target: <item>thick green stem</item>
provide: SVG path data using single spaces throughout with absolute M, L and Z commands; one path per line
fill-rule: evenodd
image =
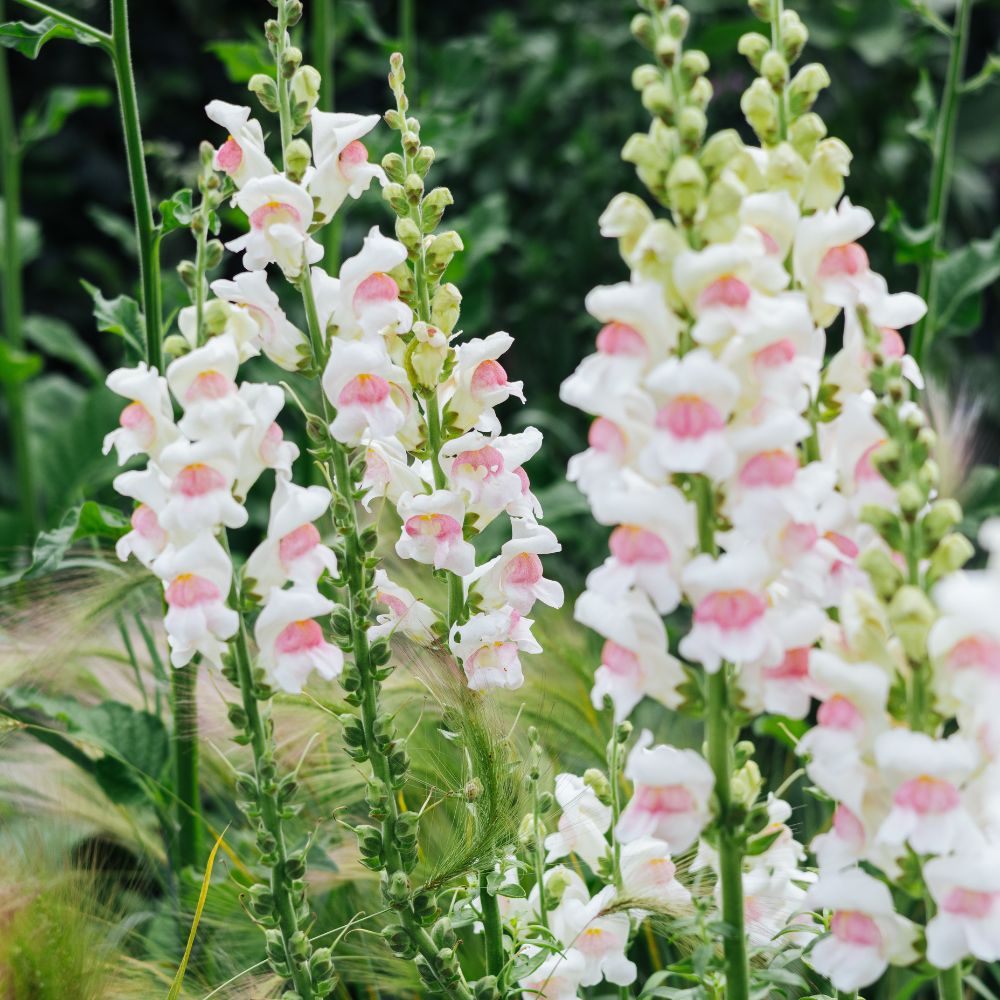
M 917 292 L 927 303 L 927 312 L 915 328 L 910 346 L 910 353 L 922 367 L 935 334 L 937 287 L 937 263 L 944 246 L 951 183 L 953 176 L 954 144 L 962 79 L 968 47 L 973 0 L 960 0 L 952 37 L 948 68 L 940 105 L 933 146 L 933 168 L 926 220 L 933 228 L 932 253 L 920 265 Z
M 416 5 L 415 0 L 399 0 L 399 37 L 401 50 L 407 62 L 411 88 L 414 86 L 416 77 L 416 56 Z
M 312 0 L 310 7 L 312 12 L 311 35 L 311 60 L 321 74 L 320 90 L 317 107 L 323 112 L 333 112 L 335 108 L 335 70 L 334 57 L 336 12 L 334 0 Z M 321 240 L 324 248 L 323 265 L 329 273 L 334 274 L 339 270 L 343 223 L 343 216 L 339 211 L 322 231 Z
M 781 19 L 783 12 L 783 0 L 771 0 L 772 48 L 782 54 L 782 36 Z M 778 103 L 779 134 L 781 141 L 786 140 L 788 135 L 788 104 L 786 90 L 783 86 L 781 90 L 777 95 Z
M 242 613 L 239 630 L 231 643 L 235 661 L 243 707 L 246 717 L 246 731 L 253 753 L 257 801 L 261 823 L 273 839 L 274 862 L 270 866 L 270 886 L 287 965 L 296 991 L 303 1000 L 312 1000 L 314 993 L 308 965 L 298 960 L 291 944 L 300 927 L 295 902 L 290 893 L 286 872 L 288 859 L 281 813 L 273 772 L 273 740 L 261 712 L 255 689 L 252 666 Z M 239 603 L 238 589 L 234 586 L 237 607 Z
M 202 826 L 198 777 L 198 727 L 196 697 L 197 661 L 171 671 L 171 694 L 176 807 L 176 820 L 178 828 L 178 843 L 177 856 L 181 866 L 197 868 L 201 862 Z
M 278 2 L 278 41 L 276 47 L 276 85 L 278 97 L 280 133 L 282 148 L 282 160 L 284 164 L 285 155 L 292 138 L 292 125 L 289 89 L 289 82 L 286 78 L 282 69 L 282 56 L 287 46 L 287 10 L 284 3 Z
M 479 873 L 479 897 L 481 905 L 485 944 L 487 971 L 489 975 L 498 976 L 503 968 L 505 957 L 498 897 L 487 889 L 487 880 L 491 870 L 487 869 Z
M 541 821 L 538 785 L 538 781 L 533 777 L 532 786 L 533 834 L 534 839 L 533 860 L 534 874 L 539 897 L 538 904 L 540 921 L 543 927 L 548 928 L 548 913 L 546 897 L 546 889 L 544 877 L 545 871 L 545 859 L 544 834 Z
M 5 50 L 0 47 L 0 156 L 3 160 L 2 174 L 4 213 L 2 278 L 4 339 L 13 353 L 23 348 L 23 307 L 22 264 L 18 234 L 18 224 L 20 217 L 21 156 L 14 116 Z M 5 384 L 8 417 L 19 505 L 24 537 L 33 540 L 39 528 L 38 503 L 26 412 L 24 384 L 11 380 Z M 5 13 L 0 2 L 0 21 Z
M 141 127 L 129 41 L 127 0 L 111 0 L 111 52 L 124 134 L 131 193 L 133 203 L 139 258 L 146 340 L 146 361 L 152 367 L 163 370 L 158 240 L 154 224 L 141 132 Z
M 708 676 L 707 727 L 708 760 L 715 777 L 715 792 L 719 810 L 718 843 L 722 917 L 728 929 L 723 945 L 726 968 L 726 1000 L 749 1000 L 749 968 L 746 945 L 742 873 L 742 848 L 730 825 L 729 817 L 732 803 L 731 785 L 734 734 L 731 727 L 726 668 L 724 663 L 718 671 Z
M 964 992 L 961 968 L 958 964 L 939 973 L 937 981 L 939 1000 L 964 1000 Z

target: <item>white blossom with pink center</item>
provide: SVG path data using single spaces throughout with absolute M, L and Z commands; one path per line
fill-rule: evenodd
M 330 508 L 331 496 L 329 489 L 317 485 L 303 487 L 279 478 L 272 497 L 266 537 L 248 558 L 244 570 L 244 580 L 260 598 L 264 598 L 275 587 L 282 587 L 288 580 L 297 585 L 314 586 L 325 571 L 335 576 L 338 562 L 331 549 L 322 544 L 320 531 L 314 523 Z
M 586 902 L 574 897 L 564 897 L 553 920 L 554 927 L 559 927 L 556 932 L 565 945 L 580 954 L 583 959 L 581 986 L 593 986 L 605 980 L 615 985 L 626 986 L 635 981 L 638 967 L 626 956 L 630 933 L 630 921 L 627 914 L 619 912 L 607 913 L 615 898 L 614 886 L 606 886 Z
M 634 900 L 640 904 L 644 899 L 654 903 L 657 909 L 665 909 L 679 915 L 686 913 L 691 906 L 691 893 L 677 878 L 677 868 L 671 856 L 669 846 L 665 840 L 645 835 L 623 845 L 620 852 L 620 866 L 623 896 Z M 633 912 L 641 915 L 642 909 Z
M 524 653 L 535 654 L 543 651 L 531 633 L 532 620 L 524 617 L 515 608 L 507 607 L 500 610 L 474 614 L 465 623 L 453 625 L 449 638 L 449 647 L 464 669 L 471 690 L 484 690 L 494 688 L 516 689 L 522 686 L 524 679 L 520 656 Z
M 185 412 L 177 426 L 187 438 L 196 439 L 217 435 L 235 435 L 239 429 L 252 423 L 254 418 L 244 398 L 239 394 L 235 379 L 239 364 L 239 357 L 235 342 L 230 337 L 211 337 L 205 345 L 181 356 L 169 365 L 166 376 L 171 391 Z
M 225 173 L 239 189 L 252 179 L 269 176 L 275 173 L 275 168 L 265 149 L 263 131 L 259 122 L 251 117 L 251 109 L 246 106 L 239 106 L 219 100 L 212 100 L 204 109 L 209 119 L 226 130 L 228 137 L 214 152 L 213 167 Z
M 583 494 L 589 498 L 612 485 L 629 467 L 635 465 L 651 434 L 651 418 L 649 424 L 627 412 L 627 407 L 618 405 L 613 415 L 597 417 L 590 425 L 587 437 L 588 448 L 570 459 L 567 468 L 567 479 L 576 484 Z M 646 399 L 649 404 L 650 418 L 652 407 L 651 400 Z
M 951 856 L 930 859 L 923 867 L 924 879 L 935 905 L 935 914 L 927 924 L 927 957 L 932 964 L 940 968 L 949 968 L 970 955 L 984 962 L 994 962 L 1000 959 L 1000 854 L 995 847 L 973 851 L 963 844 L 962 852 Z
M 513 396 L 524 402 L 523 382 L 510 380 L 505 369 L 498 359 L 513 345 L 513 337 L 505 332 L 496 332 L 483 339 L 478 338 L 467 341 L 456 348 L 455 368 L 445 388 L 445 398 L 458 428 L 464 431 L 475 428 L 489 434 L 499 433 L 501 425 L 493 409 Z
M 475 548 L 464 538 L 463 527 L 466 510 L 464 502 L 460 496 L 449 490 L 438 490 L 431 493 L 403 494 L 396 508 L 403 523 L 400 537 L 396 543 L 396 552 L 400 557 L 431 565 L 436 569 L 446 569 L 464 578 L 475 568 Z
M 323 628 L 315 619 L 333 612 L 335 605 L 312 587 L 296 586 L 286 590 L 273 588 L 255 624 L 254 633 L 259 651 L 259 660 L 269 680 L 282 690 L 291 693 L 299 694 L 314 669 L 324 680 L 334 680 L 343 668 L 343 653 L 325 639 Z
M 293 371 L 301 366 L 308 352 L 308 342 L 305 334 L 290 322 L 281 307 L 278 297 L 268 285 L 266 270 L 251 270 L 237 275 L 232 279 L 219 279 L 212 282 L 211 289 L 216 296 L 244 313 L 256 325 L 258 346 L 268 358 L 284 370 Z
M 575 619 L 606 638 L 592 691 L 592 703 L 601 708 L 605 697 L 611 697 L 617 722 L 624 720 L 644 697 L 650 697 L 669 707 L 675 707 L 681 702 L 677 687 L 685 679 L 680 664 L 667 650 L 667 636 L 663 621 L 644 594 L 633 590 L 611 596 L 588 588 L 578 599 L 574 612 Z
M 579 992 L 586 967 L 584 956 L 577 949 L 569 949 L 561 953 L 557 952 L 550 955 L 527 976 L 519 981 L 522 1000 L 578 1000 Z M 529 957 L 533 950 L 526 948 L 524 954 Z
M 660 744 L 654 746 L 652 733 L 644 729 L 629 754 L 624 771 L 625 777 L 634 783 L 633 796 L 622 812 L 616 830 L 617 838 L 625 844 L 650 835 L 666 841 L 675 853 L 682 852 L 695 843 L 710 816 L 710 801 L 714 783 L 713 773 L 706 761 L 696 751 Z
M 273 469 L 278 478 L 291 478 L 292 465 L 299 454 L 298 445 L 284 439 L 283 431 L 276 419 L 284 405 L 284 394 L 278 386 L 261 383 L 243 382 L 239 388 L 240 396 L 244 399 L 253 417 L 253 424 L 242 429 L 237 436 L 236 445 L 239 465 L 234 490 L 237 497 L 244 498 L 265 469 Z
M 313 216 L 313 202 L 308 192 L 282 174 L 251 179 L 233 198 L 233 204 L 247 215 L 251 231 L 225 244 L 232 252 L 244 252 L 243 265 L 250 271 L 263 269 L 270 263 L 277 263 L 289 280 L 294 281 L 311 265 L 317 263 L 322 257 L 322 247 L 309 234 Z
M 216 539 L 210 534 L 201 534 L 180 547 L 169 546 L 153 565 L 154 572 L 163 581 L 167 608 L 164 622 L 171 651 L 171 662 L 176 667 L 186 666 L 197 653 L 216 666 L 220 666 L 225 644 L 237 631 L 240 622 L 236 612 L 226 606 L 233 570 L 228 556 Z
M 959 735 L 937 740 L 926 734 L 905 729 L 897 729 L 882 734 L 875 743 L 875 760 L 892 792 L 892 808 L 877 832 L 877 840 L 891 847 L 903 848 L 907 844 L 920 854 L 946 854 L 977 842 L 982 837 L 964 804 L 962 790 L 978 764 L 976 747 Z
M 512 524 L 512 538 L 503 544 L 500 555 L 479 567 L 465 579 L 467 590 L 474 589 L 481 607 L 488 609 L 498 609 L 508 605 L 525 614 L 529 614 L 537 599 L 552 608 L 561 608 L 564 598 L 563 587 L 558 583 L 544 577 L 540 556 L 561 551 L 561 546 L 553 532 L 531 521 L 513 519 Z
M 408 452 L 396 437 L 372 440 L 365 444 L 365 470 L 361 484 L 365 492 L 361 501 L 366 510 L 371 510 L 371 505 L 376 499 L 385 498 L 395 505 L 404 493 L 417 493 L 422 491 L 431 474 L 425 463 L 419 461 L 409 462 Z
M 119 416 L 119 427 L 105 436 L 102 451 L 107 455 L 114 446 L 120 465 L 139 454 L 148 454 L 155 459 L 165 446 L 178 438 L 179 432 L 173 421 L 173 414 L 166 380 L 142 361 L 134 368 L 120 368 L 111 372 L 106 379 L 106 385 L 113 392 L 129 400 Z
M 432 628 L 438 617 L 428 605 L 414 597 L 412 592 L 390 580 L 386 572 L 381 568 L 375 570 L 375 600 L 389 610 L 385 613 L 378 614 L 375 624 L 367 630 L 370 641 L 390 637 L 398 633 L 420 644 L 429 645 L 434 641 Z
M 156 558 L 164 551 L 169 540 L 167 533 L 159 522 L 159 515 L 167 501 L 169 481 L 155 466 L 150 465 L 145 470 L 130 470 L 117 475 L 112 483 L 114 488 L 120 495 L 136 500 L 137 504 L 130 517 L 131 530 L 116 542 L 116 556 L 126 562 L 131 554 L 148 569 Z
M 261 337 L 258 323 L 248 310 L 220 298 L 212 300 L 203 313 L 204 333 L 211 337 L 220 336 L 232 342 L 240 363 L 261 354 Z M 192 351 L 199 347 L 199 333 L 196 307 L 192 305 L 181 309 L 177 316 L 178 329 Z M 266 279 L 265 272 L 247 272 L 259 274 Z
M 333 437 L 343 443 L 358 444 L 366 434 L 381 438 L 393 435 L 403 427 L 408 409 L 401 407 L 399 394 L 407 384 L 405 370 L 392 362 L 383 344 L 361 341 L 349 341 L 335 338 L 330 341 L 329 359 L 323 375 L 323 391 L 338 413 L 329 427 Z M 406 389 L 407 406 L 411 405 Z
M 808 893 L 807 906 L 832 911 L 829 932 L 804 958 L 812 968 L 830 979 L 837 990 L 852 992 L 877 981 L 890 965 L 906 965 L 917 959 L 914 943 L 917 931 L 913 924 L 895 912 L 890 891 L 884 884 L 856 867 L 839 872 L 824 873 Z
M 520 434 L 494 437 L 471 431 L 450 441 L 442 447 L 439 460 L 452 488 L 464 496 L 470 512 L 476 514 L 479 520 L 477 526 L 481 529 L 522 496 L 524 482 L 516 470 L 541 447 L 541 434 L 533 427 Z
M 377 114 L 367 115 L 339 112 L 326 112 L 313 108 L 310 115 L 313 158 L 315 166 L 306 176 L 305 183 L 311 197 L 317 199 L 319 214 L 327 219 L 334 215 L 348 196 L 357 200 L 369 187 L 372 180 L 377 179 L 383 187 L 388 182 L 380 165 L 368 162 L 368 152 L 362 140 L 378 123 L 381 117 Z
M 608 845 L 606 835 L 611 826 L 612 812 L 610 807 L 600 802 L 593 788 L 586 784 L 584 780 L 570 773 L 557 774 L 555 781 L 555 798 L 561 810 L 557 830 L 545 837 L 546 860 L 547 864 L 574 853 L 585 862 L 592 871 L 596 872 L 601 858 L 607 853 Z

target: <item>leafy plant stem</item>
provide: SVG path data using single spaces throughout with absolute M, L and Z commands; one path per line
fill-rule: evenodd
M 487 869 L 479 873 L 479 893 L 482 911 L 487 966 L 487 970 L 490 975 L 498 976 L 504 965 L 504 952 L 501 921 L 498 897 L 488 889 L 487 880 L 491 870 Z
M 16 0 L 20 5 L 50 17 L 75 31 L 93 38 L 110 51 L 112 43 L 112 36 L 81 20 L 65 13 L 50 5 L 36 0 Z
M 163 370 L 158 240 L 154 225 L 130 48 L 127 0 L 111 0 L 111 55 L 123 128 L 138 247 L 146 341 L 146 360 L 150 367 Z
M 5 341 L 12 352 L 21 351 L 24 342 L 22 326 L 23 312 L 22 263 L 17 229 L 20 218 L 21 155 L 13 110 L 9 77 L 5 50 L 0 50 L 0 155 L 4 159 L 2 172 L 4 208 L 3 320 Z M 9 423 L 21 517 L 26 538 L 34 539 L 39 527 L 38 500 L 28 431 L 24 387 L 23 383 L 13 379 L 5 383 Z M 0 20 L 3 14 L 3 6 L 0 2 Z
M 963 71 L 967 55 L 973 0 L 960 0 L 952 35 L 948 67 L 935 131 L 933 147 L 933 168 L 926 220 L 933 229 L 932 253 L 920 264 L 917 292 L 927 303 L 927 312 L 914 329 L 909 351 L 920 366 L 924 366 L 935 332 L 935 323 L 937 288 L 937 259 L 943 249 L 950 191 L 953 176 L 954 144 Z
M 938 993 L 940 1000 L 963 1000 L 964 992 L 960 965 L 955 965 L 950 968 L 939 973 L 937 979 Z
M 545 863 L 544 836 L 541 822 L 538 786 L 538 780 L 532 776 L 532 803 L 533 825 L 533 863 L 535 879 L 539 897 L 538 906 L 542 927 L 548 928 L 548 921 L 546 899 L 546 890 L 544 877 Z

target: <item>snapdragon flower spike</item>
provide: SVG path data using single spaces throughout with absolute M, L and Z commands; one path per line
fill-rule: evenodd
M 384 569 L 377 569 L 375 575 L 375 600 L 386 608 L 387 612 L 378 614 L 375 624 L 369 627 L 368 636 L 371 641 L 389 637 L 398 633 L 422 645 L 429 645 L 433 640 L 433 626 L 438 620 L 437 614 L 426 604 L 416 598 L 408 589 L 393 582 Z
M 275 173 L 275 168 L 265 149 L 263 131 L 259 122 L 251 117 L 251 108 L 235 105 L 219 100 L 213 100 L 204 109 L 209 119 L 224 128 L 228 134 L 227 138 L 215 151 L 213 159 L 214 168 L 225 173 L 239 189 L 252 179 L 269 176 Z
M 506 606 L 499 610 L 474 614 L 464 623 L 453 624 L 449 637 L 449 646 L 464 669 L 470 689 L 479 690 L 494 688 L 517 689 L 523 685 L 524 677 L 520 657 L 523 653 L 536 654 L 542 652 L 542 648 L 533 637 L 531 630 L 534 621 L 525 617 L 513 607 Z
M 134 369 L 121 368 L 110 373 L 106 381 L 108 389 L 130 400 L 119 416 L 119 428 L 105 435 L 102 452 L 107 455 L 114 446 L 120 465 L 140 453 L 156 458 L 165 446 L 178 438 L 179 432 L 174 423 L 167 381 L 154 370 L 141 361 Z
M 612 821 L 611 807 L 600 802 L 593 788 L 587 785 L 584 780 L 570 773 L 562 773 L 555 777 L 555 797 L 561 811 L 557 830 L 545 838 L 546 858 L 547 863 L 575 854 L 584 860 L 592 871 L 597 871 L 599 861 L 607 853 L 608 843 L 606 836 Z

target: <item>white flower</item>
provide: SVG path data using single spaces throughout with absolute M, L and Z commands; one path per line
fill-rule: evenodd
M 343 667 L 343 653 L 324 639 L 322 627 L 313 619 L 331 613 L 336 605 L 311 587 L 297 586 L 287 590 L 272 589 L 255 625 L 254 632 L 260 654 L 260 662 L 270 680 L 283 690 L 290 693 L 300 693 L 311 672 L 315 669 L 325 681 L 337 678 Z
M 239 464 L 234 493 L 239 497 L 245 497 L 264 469 L 273 469 L 278 478 L 290 478 L 293 463 L 300 453 L 296 444 L 284 440 L 283 431 L 275 419 L 284 406 L 284 393 L 277 385 L 243 382 L 238 390 L 252 414 L 253 423 L 241 431 L 237 438 L 237 455 Z
M 279 477 L 272 498 L 266 537 L 248 558 L 244 571 L 245 580 L 253 582 L 253 592 L 263 598 L 274 588 L 283 586 L 288 580 L 298 585 L 315 585 L 325 570 L 334 576 L 338 570 L 335 554 L 321 542 L 320 532 L 313 523 L 329 509 L 331 498 L 329 490 L 317 485 L 302 487 Z
M 569 949 L 562 953 L 553 953 L 526 977 L 519 981 L 523 1000 L 577 1000 L 586 965 L 583 955 L 575 949 Z M 527 948 L 524 953 L 530 954 Z
M 403 493 L 398 504 L 398 511 L 403 523 L 400 537 L 396 544 L 396 552 L 402 558 L 433 565 L 435 569 L 447 569 L 459 576 L 466 576 L 475 568 L 475 548 L 463 538 L 465 506 L 461 498 L 451 491 L 439 490 L 429 494 Z
M 524 617 L 514 609 L 509 607 L 497 611 L 475 614 L 466 623 L 453 625 L 449 639 L 450 649 L 462 665 L 471 690 L 482 690 L 494 688 L 518 689 L 523 683 L 523 673 L 520 658 L 521 653 L 539 653 L 543 650 L 531 634 L 532 620 Z
M 189 538 L 206 531 L 213 532 L 221 526 L 237 529 L 247 523 L 247 510 L 232 496 L 236 472 L 235 448 L 231 439 L 213 438 L 192 442 L 182 438 L 165 448 L 160 457 L 159 465 L 170 480 L 169 497 L 160 516 L 160 523 L 171 536 Z
M 666 841 L 651 836 L 642 836 L 622 846 L 620 861 L 623 894 L 639 901 L 650 900 L 660 908 L 665 907 L 675 912 L 684 912 L 691 906 L 691 893 L 676 879 L 676 866 L 671 858 L 669 846 Z
M 369 163 L 367 149 L 360 140 L 378 124 L 381 116 L 323 112 L 314 108 L 311 113 L 313 159 L 316 167 L 307 178 L 307 187 L 310 195 L 318 200 L 318 213 L 328 219 L 337 211 L 348 196 L 357 199 L 366 191 L 374 178 L 384 186 L 387 180 L 380 165 Z
M 849 869 L 842 872 L 824 874 L 807 895 L 807 906 L 833 911 L 828 934 L 804 958 L 813 969 L 830 979 L 837 990 L 853 992 L 878 980 L 890 964 L 906 965 L 918 958 L 913 946 L 917 928 L 895 912 L 889 890 L 884 884 L 859 869 Z
M 949 968 L 970 954 L 983 962 L 994 962 L 1000 959 L 1000 858 L 995 847 L 972 852 L 963 844 L 963 852 L 950 857 L 933 858 L 923 866 L 924 879 L 936 905 L 936 912 L 927 925 L 927 957 L 930 962 L 940 968 Z
M 605 980 L 615 985 L 626 986 L 634 982 L 637 975 L 637 967 L 626 955 L 630 930 L 629 916 L 624 913 L 604 914 L 614 900 L 615 888 L 608 885 L 587 902 L 572 898 L 564 898 L 559 906 L 563 941 L 583 957 L 580 985 L 591 986 Z
M 235 105 L 219 100 L 213 100 L 205 108 L 208 118 L 225 129 L 229 133 L 227 139 L 215 152 L 213 159 L 213 167 L 226 173 L 238 188 L 242 188 L 249 180 L 274 174 L 275 168 L 265 150 L 263 131 L 259 122 L 251 117 L 251 108 Z
M 618 837 L 624 844 L 650 835 L 666 840 L 672 852 L 681 853 L 695 842 L 710 817 L 709 805 L 714 785 L 714 776 L 707 762 L 694 750 L 683 750 L 664 744 L 653 746 L 653 735 L 645 729 L 628 756 L 624 774 L 634 785 L 633 796 L 621 814 L 616 831 Z
M 397 632 L 418 643 L 429 644 L 434 638 L 432 627 L 439 617 L 432 609 L 413 595 L 408 589 L 392 582 L 383 569 L 375 569 L 375 600 L 389 609 L 387 613 L 379 614 L 376 619 L 377 624 L 370 626 L 368 632 L 370 641 L 392 636 Z
M 612 816 L 611 808 L 600 802 L 593 788 L 586 784 L 583 779 L 569 773 L 562 773 L 555 777 L 555 796 L 561 810 L 557 831 L 545 837 L 546 862 L 550 863 L 573 853 L 585 861 L 592 871 L 597 871 L 600 858 L 606 853 L 608 846 L 606 834 L 610 827 Z
M 119 494 L 139 501 L 130 518 L 132 530 L 117 540 L 116 555 L 124 562 L 132 554 L 146 567 L 150 568 L 153 562 L 164 550 L 168 542 L 168 535 L 159 522 L 159 514 L 166 502 L 169 482 L 153 464 L 143 470 L 128 470 L 114 478 L 113 487 Z
M 249 217 L 250 232 L 226 244 L 227 248 L 235 252 L 244 251 L 243 265 L 249 270 L 259 270 L 273 262 L 277 263 L 290 281 L 296 280 L 308 266 L 320 261 L 323 248 L 307 234 L 313 218 L 313 200 L 306 190 L 281 174 L 250 179 L 232 200 Z
M 184 415 L 178 424 L 179 430 L 190 439 L 198 439 L 218 434 L 233 435 L 241 428 L 253 423 L 253 417 L 244 398 L 239 393 L 234 380 L 239 366 L 239 356 L 236 343 L 228 337 L 217 336 L 209 339 L 205 345 L 179 357 L 171 363 L 167 370 L 167 381 L 174 396 L 184 409 Z
M 500 432 L 500 423 L 494 412 L 496 406 L 514 395 L 524 403 L 523 382 L 510 382 L 504 368 L 497 359 L 513 345 L 513 337 L 505 332 L 497 332 L 484 339 L 476 338 L 457 346 L 455 367 L 448 384 L 451 392 L 448 404 L 450 411 L 455 414 L 456 426 L 463 431 L 475 427 L 492 435 Z
M 361 485 L 366 491 L 361 501 L 366 510 L 370 510 L 372 502 L 376 499 L 384 497 L 395 505 L 404 493 L 421 493 L 428 484 L 422 476 L 422 465 L 418 460 L 411 464 L 406 450 L 397 438 L 391 437 L 378 440 L 370 440 L 365 446 L 365 470 Z
M 132 401 L 121 411 L 118 428 L 105 436 L 102 450 L 105 455 L 114 447 L 120 464 L 137 454 L 145 453 L 156 458 L 164 447 L 177 438 L 179 433 L 173 422 L 173 415 L 166 381 L 153 369 L 148 368 L 142 361 L 134 368 L 120 368 L 110 372 L 105 383 L 111 391 Z
M 561 585 L 544 577 L 540 555 L 558 552 L 562 548 L 552 531 L 530 521 L 513 520 L 512 525 L 512 538 L 503 544 L 500 555 L 479 568 L 467 578 L 467 585 L 474 586 L 484 608 L 495 610 L 509 604 L 523 614 L 529 614 L 536 600 L 554 608 L 561 607 L 564 597 Z

